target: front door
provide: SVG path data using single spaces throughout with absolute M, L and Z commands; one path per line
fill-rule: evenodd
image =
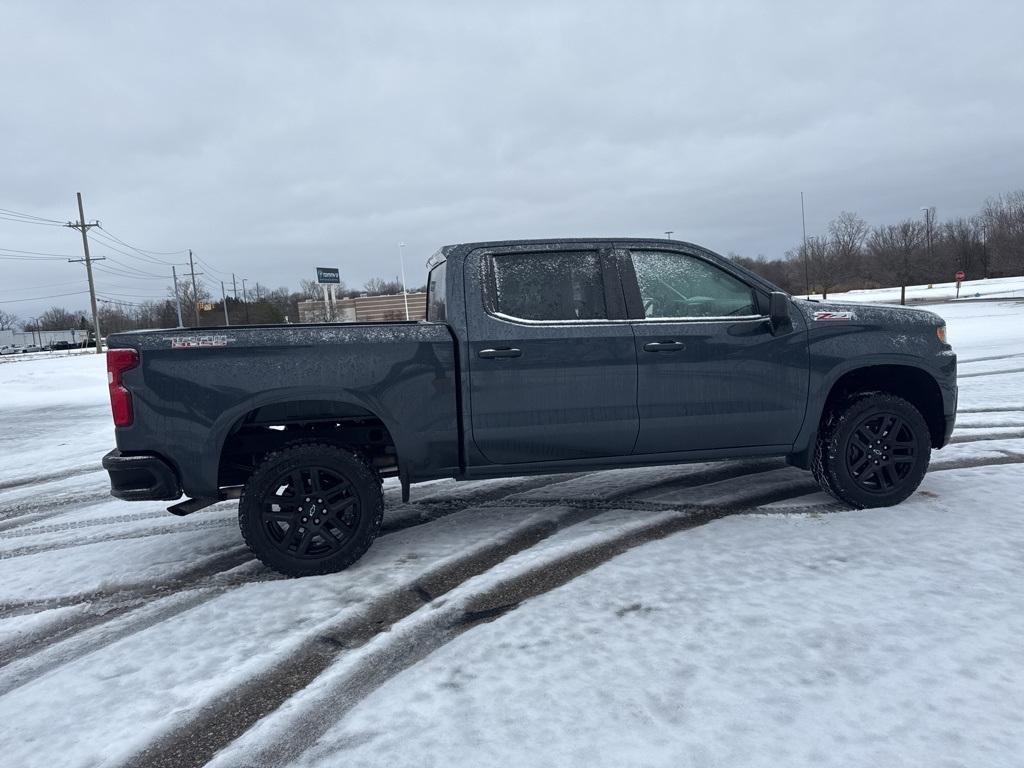
M 643 454 L 790 445 L 795 440 L 805 413 L 808 383 L 807 340 L 799 318 L 794 316 L 795 330 L 774 336 L 762 308 L 766 311 L 765 297 L 739 275 L 698 252 L 646 249 L 620 253 L 628 295 L 639 293 L 631 309 L 638 365 L 639 434 L 634 453 Z
M 469 353 L 471 422 L 474 444 L 486 460 L 499 465 L 629 455 L 636 439 L 639 424 L 636 403 L 637 375 L 633 333 L 625 319 L 624 303 L 610 251 L 578 244 L 531 249 L 480 249 L 467 258 L 465 277 Z

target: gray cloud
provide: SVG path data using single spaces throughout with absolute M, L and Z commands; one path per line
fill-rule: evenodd
M 659 234 L 666 229 L 722 252 L 779 255 L 799 240 L 799 191 L 807 194 L 809 230 L 819 232 L 840 209 L 856 210 L 873 223 L 916 215 L 921 205 L 936 205 L 941 217 L 975 212 L 986 196 L 1024 185 L 1024 72 L 1019 41 L 1024 11 L 1018 3 L 535 3 L 6 3 L 0 6 L 5 35 L 0 132 L 0 206 L 61 219 L 73 217 L 74 191 L 84 192 L 88 213 L 127 241 L 158 251 L 191 247 L 214 267 L 271 285 L 295 285 L 318 264 L 338 265 L 350 285 L 398 271 L 396 243 L 408 242 L 410 283 L 422 281 L 421 261 L 443 243 L 509 237 Z M 27 316 L 51 302 L 3 305 L 4 299 L 43 293 L 28 288 L 80 279 L 81 266 L 0 260 L 0 305 Z M 0 247 L 78 254 L 76 232 L 0 221 Z M 106 278 L 122 292 L 159 295 L 162 282 Z

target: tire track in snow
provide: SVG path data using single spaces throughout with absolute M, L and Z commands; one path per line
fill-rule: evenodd
M 87 537 L 73 542 L 56 542 L 28 546 L 7 550 L 0 550 L 0 560 L 22 557 L 39 554 L 45 552 L 111 542 L 120 541 L 164 535 L 169 535 L 211 528 L 231 527 L 237 524 L 234 518 L 193 521 L 182 524 L 171 524 L 153 528 L 143 528 L 136 531 L 112 535 Z
M 51 501 L 37 502 L 30 501 L 25 504 L 10 504 L 0 509 L 0 532 L 14 529 L 63 515 L 67 514 L 77 507 L 84 507 L 96 506 L 111 500 L 109 491 L 103 492 L 96 491 L 75 496 L 55 499 Z
M 958 359 L 958 365 L 965 365 L 974 363 L 1010 359 L 1024 357 L 1024 353 L 1013 353 L 1007 354 L 964 359 Z
M 424 524 L 461 510 L 478 506 L 482 508 L 510 506 L 520 508 L 573 507 L 588 511 L 588 517 L 612 508 L 648 512 L 676 508 L 679 504 L 631 499 L 634 495 L 657 490 L 693 488 L 743 476 L 768 472 L 785 466 L 781 460 L 769 459 L 729 463 L 724 462 L 689 473 L 680 466 L 681 475 L 675 478 L 651 480 L 644 478 L 602 498 L 580 500 L 579 496 L 517 499 L 513 497 L 547 486 L 571 485 L 580 475 L 549 476 L 502 488 L 484 488 L 482 492 L 446 502 L 441 491 L 406 505 L 427 507 L 427 512 L 407 517 L 402 524 L 393 527 L 388 533 Z M 186 602 L 169 606 L 163 619 L 147 616 L 111 635 L 106 633 L 100 646 L 91 638 L 72 653 L 64 655 L 59 663 L 66 663 L 97 648 L 114 642 L 243 585 L 280 578 L 276 573 L 262 572 L 239 576 L 227 581 L 221 580 L 216 585 L 186 582 L 160 598 L 191 590 L 198 593 Z M 115 620 L 138 606 L 137 601 L 144 598 L 131 594 L 123 607 L 100 604 L 101 616 L 73 622 L 56 633 L 51 631 L 42 637 L 28 638 L 16 648 L 0 649 L 0 667 L 27 652 L 32 654 L 108 620 Z M 802 482 L 774 487 L 747 495 L 745 503 L 751 507 L 805 494 L 818 488 L 807 476 L 800 472 Z M 958 466 L 975 466 L 985 463 L 1007 463 L 1018 459 L 1008 456 L 1004 460 L 956 462 Z M 229 563 L 226 568 L 208 574 L 213 581 L 218 574 L 237 566 Z M 116 595 L 96 595 L 101 601 L 115 599 Z M 46 672 L 52 665 L 39 668 Z
M 112 592 L 96 591 L 61 601 L 46 600 L 0 605 L 0 618 L 73 605 L 89 605 L 89 613 L 22 639 L 16 643 L 0 646 L 0 694 L 20 686 L 57 665 L 66 664 L 82 656 L 205 603 L 231 590 L 248 584 L 285 579 L 281 575 L 263 568 L 252 574 L 223 577 L 224 573 L 254 559 L 245 549 L 241 563 L 234 558 L 226 559 L 220 566 L 204 569 L 193 577 L 173 579 L 169 589 L 144 590 L 145 594 L 125 588 Z M 470 490 L 457 504 L 431 509 L 429 516 L 409 516 L 380 535 L 385 535 L 431 522 L 448 514 L 477 506 L 493 506 L 503 497 L 576 478 L 582 474 L 561 474 L 529 478 L 528 482 L 515 485 L 503 483 L 501 489 L 486 485 Z M 75 642 L 75 647 L 31 665 L 24 665 L 12 679 L 3 677 L 2 669 L 25 657 L 38 656 L 49 648 L 67 640 Z M 140 612 L 146 600 L 167 598 L 190 590 L 197 593 L 184 603 L 176 603 L 154 618 L 147 612 Z M 120 622 L 127 614 L 129 619 L 114 634 L 95 629 L 110 622 Z M 445 502 L 432 499 L 440 493 L 429 495 L 419 503 L 431 507 Z M 167 514 L 161 512 L 120 516 L 132 520 Z M 79 638 L 79 634 L 95 630 L 94 636 Z M 62 530 L 73 529 L 74 523 L 61 525 Z M 484 499 L 484 505 L 474 504 L 476 499 Z M 236 524 L 233 517 L 226 524 Z M 138 618 L 134 620 L 132 614 L 139 612 Z
M 958 373 L 958 379 L 988 376 L 1004 375 L 1024 372 L 1024 367 L 1020 368 L 1016 368 L 993 371 Z
M 686 473 L 687 465 L 680 465 L 677 477 L 654 479 L 642 475 L 633 483 L 624 478 L 619 491 L 601 498 L 582 499 L 578 496 L 515 499 L 520 495 L 547 487 L 569 486 L 588 473 L 532 477 L 521 483 L 502 483 L 502 488 L 494 488 L 490 482 L 458 499 L 445 501 L 441 490 L 407 506 L 421 505 L 430 508 L 427 514 L 409 515 L 382 535 L 424 524 L 465 509 L 513 506 L 519 508 L 543 508 L 575 505 L 597 514 L 608 509 L 632 509 L 645 512 L 664 510 L 672 505 L 628 499 L 633 495 L 649 490 L 672 488 L 692 488 L 785 467 L 780 459 L 722 462 Z M 113 593 L 93 592 L 87 601 L 71 602 L 66 604 L 90 606 L 90 614 L 65 623 L 55 633 L 52 629 L 26 638 L 16 645 L 0 648 L 0 669 L 26 655 L 37 655 L 66 640 L 75 642 L 75 647 L 61 653 L 57 659 L 43 660 L 34 666 L 35 674 L 19 673 L 16 681 L 0 682 L 0 690 L 12 690 L 58 664 L 64 664 L 157 623 L 146 615 L 134 622 L 131 617 L 153 593 L 145 595 L 118 590 Z M 187 608 L 197 607 L 233 589 L 249 584 L 284 578 L 263 568 L 257 572 L 226 579 L 221 574 L 238 566 L 233 561 L 206 574 L 211 585 L 185 579 L 183 584 L 174 583 L 169 590 L 156 590 L 158 600 L 189 590 L 202 592 L 190 600 Z M 104 641 L 99 647 L 90 636 L 78 643 L 77 635 L 109 622 L 119 621 L 127 614 L 129 619 L 116 634 L 103 633 Z M 0 606 L 0 616 L 13 615 L 64 606 L 50 601 L 36 601 L 29 604 Z M 760 503 L 769 503 L 781 497 L 778 487 L 760 493 Z M 168 619 L 182 612 L 184 608 L 169 610 Z M 140 518 L 164 513 L 138 513 Z
M 191 589 L 207 586 L 210 580 L 253 559 L 246 548 L 239 546 L 217 555 L 208 557 L 198 564 L 165 581 L 133 584 L 129 583 L 110 589 L 101 588 L 58 597 L 0 603 L 0 619 L 57 608 L 63 608 L 82 604 L 99 605 L 107 614 L 127 606 L 133 606 L 140 601 L 164 596 Z
M 81 465 L 77 467 L 48 474 L 44 476 L 36 476 L 26 477 L 0 482 L 0 491 L 8 490 L 32 485 L 36 485 L 48 483 L 57 480 L 61 480 L 93 473 L 105 472 L 94 464 L 88 465 Z
M 761 509 L 755 504 L 744 506 L 680 508 L 678 516 L 630 529 L 619 535 L 574 549 L 518 572 L 477 593 L 455 596 L 448 600 L 432 601 L 435 611 L 407 617 L 406 626 L 392 622 L 369 637 L 346 635 L 344 627 L 321 634 L 320 641 L 338 648 L 333 664 L 344 650 L 355 650 L 358 655 L 344 673 L 326 682 L 300 707 L 285 712 L 280 723 L 268 722 L 267 733 L 242 744 L 243 761 L 239 762 L 234 754 L 218 764 L 218 768 L 234 765 L 267 768 L 290 764 L 316 741 L 327 726 L 336 722 L 379 687 L 477 625 L 494 620 L 520 607 L 525 601 L 551 591 L 630 550 L 670 535 L 732 515 L 832 514 L 852 509 L 841 503 Z M 210 731 L 177 741 L 178 753 L 152 747 L 138 756 L 129 766 L 202 765 L 228 744 L 210 752 Z M 266 702 L 256 690 L 264 717 L 279 710 L 284 701 Z M 174 762 L 198 747 L 203 757 L 199 762 Z M 245 704 L 240 698 L 230 712 L 235 716 L 246 717 Z M 358 650 L 380 635 L 380 641 L 365 652 Z M 951 464 L 939 470 L 959 468 Z M 1016 460 L 1024 463 L 1024 454 Z M 170 740 L 161 746 L 171 747 Z
M 652 525 L 645 535 L 631 531 L 630 536 L 602 548 L 573 551 L 560 559 L 541 582 L 551 589 L 634 546 L 759 505 L 807 494 L 814 481 L 794 480 L 785 488 L 753 489 L 743 501 L 725 506 L 637 503 L 636 508 L 630 500 L 572 500 L 561 517 L 530 522 L 510 532 L 504 541 L 494 542 L 477 551 L 459 557 L 407 585 L 372 599 L 363 609 L 306 641 L 300 649 L 291 653 L 274 668 L 236 688 L 219 694 L 216 702 L 194 712 L 188 721 L 138 754 L 128 765 L 152 768 L 163 766 L 202 766 L 263 717 L 278 709 L 291 695 L 307 686 L 342 655 L 362 646 L 418 610 L 512 556 L 533 547 L 555 533 L 595 517 L 606 510 L 677 512 L 670 521 Z M 534 499 L 525 506 L 560 507 L 555 499 Z M 512 500 L 502 506 L 518 508 L 524 500 Z
M 1024 414 L 1024 408 L 1012 406 L 990 406 L 992 407 L 957 408 L 957 414 L 995 413 L 1020 413 Z
M 981 434 L 963 433 L 959 433 L 954 432 L 949 444 L 955 444 L 987 441 L 1019 439 L 1024 438 L 1024 429 L 1014 429 L 1012 425 L 1004 425 L 1002 431 L 994 431 Z
M 998 449 L 999 456 L 984 456 L 945 460 L 940 459 L 932 461 L 929 472 L 1011 464 L 1024 463 L 1024 451 L 1018 453 L 1002 449 Z

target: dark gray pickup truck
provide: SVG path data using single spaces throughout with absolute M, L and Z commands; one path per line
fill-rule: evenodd
M 111 335 L 107 363 L 118 447 L 103 459 L 116 497 L 128 500 L 185 500 L 169 510 L 182 515 L 227 498 L 240 498 L 240 531 L 254 554 L 270 567 L 290 575 L 325 573 L 348 567 L 367 550 L 383 522 L 381 477 L 398 476 L 406 499 L 411 483 L 440 478 L 469 479 L 771 455 L 813 472 L 824 490 L 856 508 L 896 504 L 915 491 L 927 469 L 931 451 L 947 444 L 956 418 L 956 356 L 945 341 L 945 321 L 931 312 L 895 307 L 848 305 L 793 299 L 763 279 L 700 247 L 678 241 L 594 239 L 476 243 L 445 247 L 429 260 L 428 318 L 424 322 L 294 325 L 158 330 Z

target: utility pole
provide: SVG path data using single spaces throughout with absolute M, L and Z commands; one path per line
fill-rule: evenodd
M 667 239 L 669 240 L 673 239 L 671 237 L 674 232 L 675 231 L 669 230 L 664 232 L 664 235 L 665 233 Z
M 224 312 L 225 320 L 225 327 L 230 326 L 229 316 L 228 311 L 228 307 L 226 301 L 226 297 L 224 281 L 222 279 L 221 283 L 222 293 L 222 303 Z
M 932 249 L 932 224 L 934 213 L 934 209 L 930 207 L 922 207 L 921 210 L 925 212 L 926 228 L 926 243 L 928 263 L 931 265 L 933 256 Z
M 238 295 L 236 278 L 235 273 L 232 273 L 233 295 L 236 302 L 238 301 Z
M 176 267 L 172 264 L 172 274 L 174 289 L 178 327 L 180 328 L 184 327 L 182 318 L 181 305 L 177 279 L 176 274 Z
M 199 300 L 196 283 L 194 265 L 193 254 L 191 249 L 189 249 L 189 260 L 191 275 L 191 280 L 193 288 L 193 298 L 196 323 L 197 328 L 201 324 L 199 312 Z
M 90 297 L 92 315 L 95 337 L 95 348 L 97 354 L 101 354 L 102 350 L 100 330 L 98 318 L 97 302 L 92 267 L 92 259 L 90 255 L 88 237 L 87 233 L 89 228 L 100 225 L 97 221 L 87 224 L 85 219 L 81 192 L 76 193 L 79 213 L 79 219 L 78 223 L 68 222 L 65 226 L 80 230 L 82 235 L 84 254 L 84 259 L 78 260 L 69 259 L 69 263 L 85 263 L 86 267 Z M 106 257 L 98 257 L 96 261 L 102 260 Z
M 805 274 L 805 287 L 808 300 L 810 296 L 809 274 L 807 244 L 806 227 L 804 200 L 804 193 L 801 191 L 800 195 L 801 199 L 801 209 L 803 236 L 803 250 Z
M 242 281 L 243 289 L 243 301 L 245 312 L 245 321 L 248 326 L 250 321 L 249 314 L 249 310 L 247 294 L 246 285 L 247 279 L 243 277 Z

